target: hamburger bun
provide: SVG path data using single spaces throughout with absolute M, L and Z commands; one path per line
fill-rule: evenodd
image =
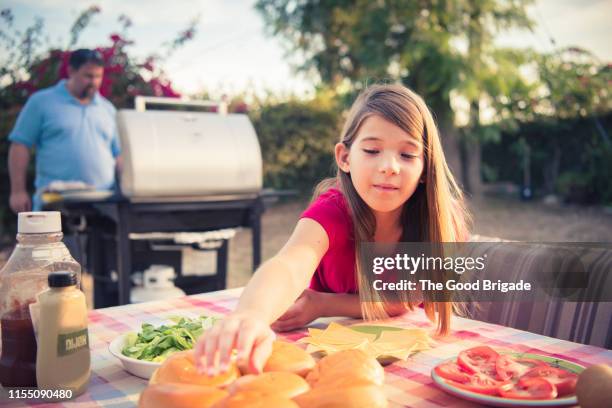
M 268 372 L 257 375 L 250 375 L 244 376 L 235 381 L 228 389 L 231 394 L 235 394 L 247 392 L 256 392 L 264 396 L 273 395 L 290 399 L 297 395 L 307 392 L 310 388 L 308 384 L 303 378 L 296 374 L 288 372 Z
M 228 396 L 229 392 L 210 386 L 200 386 L 188 384 L 172 383 L 167 383 L 163 384 L 150 384 L 140 395 L 138 404 L 138 408 L 166 408 L 170 407 L 177 408 L 189 408 L 194 407 L 207 408 L 222 400 Z
M 298 346 L 284 341 L 274 341 L 272 352 L 263 369 L 264 372 L 268 372 L 279 371 L 295 373 L 303 377 L 305 377 L 311 369 L 315 366 L 315 362 L 311 355 Z
M 302 408 L 386 408 L 388 404 L 383 387 L 378 385 L 369 384 L 367 385 L 361 385 L 345 387 L 335 387 L 324 385 L 313 389 L 303 394 L 296 396 L 293 400 Z
M 321 385 L 344 388 L 354 385 L 364 385 L 371 384 L 381 386 L 384 382 L 384 369 L 375 358 L 360 350 L 354 349 L 340 351 L 322 358 L 307 376 L 306 379 L 311 386 L 315 388 Z
M 233 363 L 230 366 L 228 371 L 212 377 L 205 374 L 200 374 L 195 365 L 194 351 L 191 350 L 175 353 L 168 357 L 158 369 L 153 374 L 150 380 L 149 384 L 166 383 L 178 383 L 222 387 L 227 386 L 240 376 L 237 366 Z
M 256 391 L 245 391 L 236 393 L 217 403 L 213 408 L 299 408 L 298 404 L 287 398 L 279 395 L 266 395 Z

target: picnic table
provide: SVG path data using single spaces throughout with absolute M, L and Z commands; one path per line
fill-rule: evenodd
M 432 368 L 441 361 L 456 356 L 461 350 L 481 345 L 539 354 L 560 358 L 586 366 L 599 363 L 612 363 L 612 350 L 575 343 L 489 323 L 463 318 L 454 318 L 451 335 L 436 340 L 436 346 L 429 350 L 414 354 L 406 361 L 400 361 L 385 367 L 385 390 L 391 407 L 475 407 L 479 405 L 446 394 L 435 386 L 430 375 Z M 109 343 L 118 336 L 128 331 L 138 331 L 143 322 L 162 324 L 168 316 L 184 315 L 191 316 L 222 316 L 233 310 L 243 288 L 237 288 L 169 300 L 127 305 L 95 310 L 89 312 L 89 330 L 92 355 L 92 376 L 88 391 L 71 401 L 57 404 L 14 402 L 6 407 L 36 406 L 94 407 L 103 406 L 117 408 L 136 406 L 140 394 L 147 384 L 146 380 L 133 376 L 125 371 L 120 361 L 113 357 L 108 350 Z M 420 309 L 403 316 L 387 320 L 380 323 L 403 327 L 434 328 Z M 317 320 L 309 326 L 323 328 L 331 321 L 337 321 L 343 324 L 352 324 L 360 321 L 351 319 L 327 318 Z M 280 338 L 292 343 L 307 335 L 307 328 L 291 332 L 279 334 Z

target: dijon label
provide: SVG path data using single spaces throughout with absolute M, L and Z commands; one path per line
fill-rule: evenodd
M 89 348 L 88 337 L 88 329 L 86 328 L 82 330 L 69 333 L 59 334 L 58 337 L 58 345 L 57 352 L 58 356 L 64 356 L 72 354 L 84 348 Z

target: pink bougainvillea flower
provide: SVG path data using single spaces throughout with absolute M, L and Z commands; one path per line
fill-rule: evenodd
M 61 54 L 61 62 L 59 70 L 59 75 L 60 79 L 63 79 L 68 78 L 68 68 L 69 64 L 70 52 L 64 50 Z
M 154 71 L 154 58 L 152 57 L 148 57 L 142 65 L 142 69 L 143 68 L 149 71 Z
M 233 111 L 236 113 L 247 113 L 248 111 L 248 105 L 244 102 L 240 102 L 234 107 Z

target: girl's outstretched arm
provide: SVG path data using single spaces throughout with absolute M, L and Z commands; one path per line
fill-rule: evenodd
M 260 266 L 242 293 L 236 309 L 201 337 L 195 347 L 196 362 L 201 370 L 205 370 L 211 376 L 228 369 L 233 348 L 238 350 L 238 363 L 247 364 L 253 371 L 260 372 L 270 352 L 274 335 L 269 325 L 283 314 L 293 303 L 308 285 L 313 274 L 321 259 L 328 249 L 329 243 L 327 234 L 321 225 L 312 219 L 304 218 L 299 220 L 291 236 L 279 253 Z
M 318 292 L 310 289 L 306 289 L 292 306 L 278 319 L 270 326 L 274 331 L 281 332 L 290 331 L 307 325 L 314 320 L 320 317 L 332 317 L 336 316 L 349 317 L 361 319 L 363 316 L 359 294 Z M 401 315 L 410 310 L 403 304 L 399 304 L 388 303 L 384 305 L 385 311 L 389 317 L 393 317 Z
M 292 306 L 276 321 L 271 326 L 273 330 L 282 332 L 291 330 L 305 326 L 314 320 L 320 317 L 329 317 L 338 316 L 358 318 L 362 317 L 359 295 L 355 294 L 334 293 L 318 292 L 310 289 L 306 289 Z

